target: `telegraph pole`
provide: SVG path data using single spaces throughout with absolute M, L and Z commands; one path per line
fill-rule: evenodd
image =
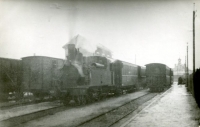
M 135 55 L 135 65 L 136 63 L 136 53 Z
M 185 86 L 187 86 L 187 72 L 186 63 L 187 59 L 185 54 L 185 67 L 184 65 L 185 69 L 185 79 L 186 81 L 185 84 L 186 82 Z
M 193 76 L 195 72 L 195 2 L 194 4 L 193 17 Z
M 186 74 L 187 76 L 186 80 L 187 78 L 187 86 L 189 86 L 188 81 L 188 42 L 187 44 L 187 65 L 186 70 L 187 68 L 186 72 L 187 70 Z

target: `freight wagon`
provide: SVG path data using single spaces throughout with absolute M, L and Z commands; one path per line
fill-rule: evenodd
M 147 64 L 146 67 L 146 76 L 147 84 L 151 91 L 156 92 L 163 91 L 165 87 L 166 88 L 171 86 L 172 78 L 171 73 L 172 73 L 169 67 L 168 68 L 165 64 L 157 63 L 150 63 L 152 64 Z
M 21 77 L 21 61 L 16 59 L 0 58 L 0 101 L 6 101 L 8 99 L 9 93 L 15 93 L 20 91 Z
M 29 56 L 31 57 L 26 57 L 22 58 L 22 85 L 21 87 L 22 91 L 26 92 L 30 92 L 34 94 L 35 97 L 40 97 L 41 99 L 45 96 L 51 94 L 55 94 L 56 91 L 59 91 L 59 86 L 60 82 L 59 80 L 60 72 L 60 68 L 62 68 L 64 64 L 64 60 L 62 59 L 53 58 L 49 57 L 41 56 Z

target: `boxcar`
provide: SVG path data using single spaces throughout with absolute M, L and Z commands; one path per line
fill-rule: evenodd
M 147 64 L 146 67 L 146 76 L 147 84 L 151 91 L 160 92 L 158 91 L 162 91 L 165 89 L 163 88 L 169 87 L 171 83 L 170 78 L 170 68 L 165 65 L 166 64 L 156 63 L 150 63 L 152 64 Z
M 17 59 L 0 58 L 0 100 L 4 101 L 7 100 L 9 92 L 10 93 L 11 91 L 11 93 L 15 92 L 19 92 L 20 88 L 21 80 L 21 61 Z
M 46 95 L 50 93 L 50 91 L 54 92 L 57 89 L 59 89 L 59 83 L 60 71 L 59 69 L 63 67 L 64 63 L 64 60 L 55 58 L 40 56 L 29 56 L 31 57 L 26 57 L 22 58 L 23 73 L 22 76 L 22 91 L 27 92 L 31 92 L 37 97 L 43 97 Z

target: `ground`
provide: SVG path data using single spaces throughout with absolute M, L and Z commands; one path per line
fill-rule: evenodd
M 56 113 L 56 114 L 51 115 L 47 116 L 31 121 L 24 124 L 19 125 L 19 127 L 54 127 L 52 126 L 58 127 L 56 126 L 63 127 L 70 127 L 75 126 L 82 122 L 92 118 L 102 113 L 119 106 L 123 104 L 148 93 L 148 90 L 143 90 L 133 93 L 124 95 L 117 97 L 109 98 L 105 100 L 87 105 L 83 106 L 74 107 L 65 111 Z
M 183 85 L 178 85 L 175 82 L 171 89 L 169 89 L 165 95 L 158 100 L 152 103 L 145 108 L 139 113 L 131 118 L 122 125 L 120 126 L 123 127 L 134 127 L 132 126 L 139 127 L 199 127 L 200 111 L 193 97 L 190 93 L 187 92 L 187 88 Z

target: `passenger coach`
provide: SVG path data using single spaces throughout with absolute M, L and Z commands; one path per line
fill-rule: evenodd
M 171 86 L 172 79 L 173 81 L 172 73 L 170 68 L 164 64 L 158 63 L 150 63 L 152 64 L 147 64 L 146 67 L 146 76 L 147 84 L 151 91 L 155 92 L 159 92 L 165 90 L 163 89 L 167 88 Z

